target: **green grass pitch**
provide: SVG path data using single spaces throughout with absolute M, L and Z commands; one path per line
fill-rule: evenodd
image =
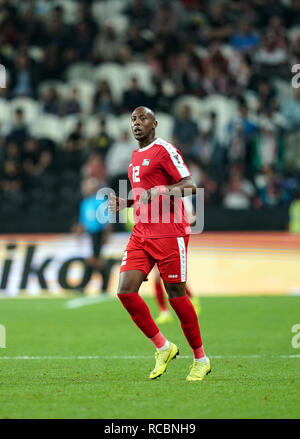
M 292 326 L 300 322 L 300 297 L 255 297 L 201 298 L 202 310 L 199 318 L 203 341 L 207 353 L 211 358 L 212 372 L 202 383 L 185 381 L 192 359 L 191 352 L 177 320 L 160 328 L 167 338 L 176 343 L 180 349 L 180 357 L 170 363 L 167 372 L 157 380 L 151 382 L 147 377 L 154 364 L 154 350 L 152 345 L 135 326 L 117 299 L 73 309 L 65 308 L 69 299 L 4 299 L 0 301 L 0 323 L 6 326 L 6 349 L 0 349 L 0 418 L 26 418 L 177 419 L 210 418 L 300 418 L 300 350 L 292 347 Z M 153 299 L 145 298 L 153 314 L 157 316 L 157 310 Z

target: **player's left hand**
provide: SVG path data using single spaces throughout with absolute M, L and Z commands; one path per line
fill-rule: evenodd
M 158 189 L 155 187 L 152 188 L 147 190 L 146 190 L 142 193 L 139 199 L 139 202 L 144 204 L 148 204 L 148 203 L 159 195 Z

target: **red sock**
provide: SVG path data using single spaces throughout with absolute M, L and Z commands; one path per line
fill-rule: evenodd
M 117 294 L 124 307 L 128 312 L 135 323 L 147 337 L 151 339 L 155 336 L 160 332 L 151 315 L 148 307 L 144 300 L 139 296 L 138 292 L 133 293 L 123 294 Z M 160 345 L 155 347 L 161 347 L 162 340 L 158 340 L 158 344 Z M 155 345 L 153 340 L 152 340 Z
M 186 292 L 188 297 L 191 298 L 192 296 L 192 295 L 191 291 L 187 285 L 186 283 L 186 288 L 185 286 Z
M 161 311 L 167 311 L 168 309 L 165 298 L 165 295 L 162 287 L 160 278 L 156 280 L 155 281 L 155 287 L 156 299 L 158 303 L 159 307 Z
M 194 358 L 202 358 L 205 354 L 203 348 L 198 320 L 197 316 L 195 312 L 194 308 L 187 295 L 179 297 L 168 300 L 175 311 L 181 323 L 182 328 L 186 338 L 192 349 L 194 354 Z

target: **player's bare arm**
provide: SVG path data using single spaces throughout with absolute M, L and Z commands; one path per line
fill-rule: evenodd
M 139 201 L 142 203 L 146 204 L 150 201 L 156 197 L 161 194 L 171 195 L 177 197 L 182 197 L 186 195 L 189 195 L 196 193 L 196 187 L 191 176 L 182 178 L 179 182 L 175 183 L 177 184 L 162 186 L 157 186 L 153 188 L 144 191 L 141 195 Z M 186 189 L 190 189 L 188 194 L 187 193 Z
M 108 205 L 108 209 L 110 213 L 114 213 L 118 211 L 120 211 L 126 208 L 127 207 L 132 207 L 134 202 L 132 199 L 125 199 L 120 197 L 116 197 L 114 194 L 110 194 L 109 197 Z

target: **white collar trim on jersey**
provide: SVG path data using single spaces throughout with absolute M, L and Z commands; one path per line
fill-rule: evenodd
M 159 143 L 160 139 L 161 138 L 158 138 L 156 139 L 150 144 L 149 145 L 142 148 L 138 148 L 138 152 L 142 152 L 150 148 L 154 145 L 158 143 Z

